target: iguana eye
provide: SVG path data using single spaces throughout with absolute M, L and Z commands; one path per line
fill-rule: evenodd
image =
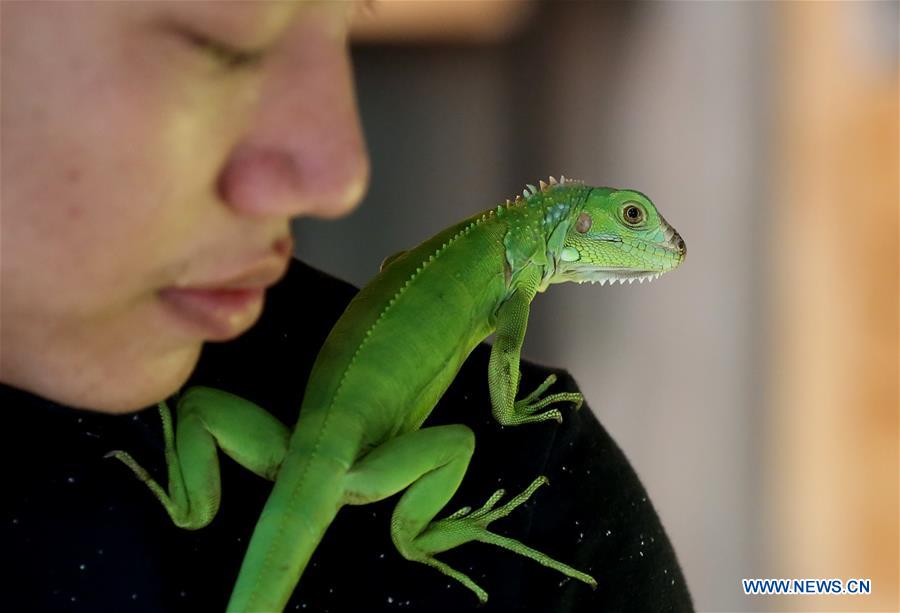
M 586 233 L 591 228 L 592 224 L 592 218 L 588 213 L 582 212 L 579 216 L 576 223 L 575 227 L 576 231 L 582 234 Z
M 635 204 L 629 204 L 624 207 L 622 212 L 625 222 L 631 225 L 636 225 L 641 223 L 645 217 L 644 211 L 640 207 Z

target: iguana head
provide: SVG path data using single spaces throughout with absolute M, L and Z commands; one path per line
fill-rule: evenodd
M 585 196 L 583 207 L 572 207 L 562 248 L 554 254 L 554 270 L 547 283 L 571 281 L 582 283 L 587 281 L 605 283 L 651 280 L 679 266 L 684 259 L 686 251 L 685 242 L 665 220 L 646 196 L 636 191 L 582 186 Z

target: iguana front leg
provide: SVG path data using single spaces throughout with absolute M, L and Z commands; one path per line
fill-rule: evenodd
M 169 488 L 163 488 L 125 451 L 111 451 L 105 455 L 118 459 L 131 469 L 147 486 L 160 502 L 176 525 L 191 530 L 203 528 L 211 522 L 219 507 L 221 492 L 217 447 L 248 469 L 269 480 L 274 480 L 285 456 L 289 435 L 287 428 L 270 414 L 251 402 L 223 391 L 204 387 L 193 387 L 183 394 L 177 404 L 177 428 L 173 429 L 170 410 L 164 401 L 158 405 L 162 421 Z
M 513 425 L 550 420 L 562 421 L 562 413 L 555 408 L 542 412 L 537 411 L 557 402 L 573 402 L 577 410 L 584 400 L 580 393 L 563 392 L 540 397 L 546 389 L 556 381 L 556 376 L 552 374 L 530 394 L 520 400 L 515 400 L 519 387 L 521 350 L 527 326 L 530 304 L 535 295 L 538 281 L 536 273 L 520 280 L 517 289 L 499 308 L 496 315 L 497 321 L 496 332 L 489 363 L 489 388 L 494 417 L 503 425 Z

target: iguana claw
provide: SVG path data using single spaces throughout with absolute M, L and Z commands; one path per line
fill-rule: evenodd
M 562 422 L 562 413 L 557 409 L 552 409 L 538 414 L 538 410 L 552 404 L 560 402 L 572 402 L 576 411 L 583 405 L 583 395 L 576 392 L 564 392 L 552 394 L 540 399 L 541 394 L 549 388 L 557 379 L 556 374 L 550 374 L 532 393 L 514 403 L 514 424 L 549 420 L 553 419 L 560 423 Z

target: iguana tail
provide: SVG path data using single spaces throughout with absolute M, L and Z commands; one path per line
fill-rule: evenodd
M 327 415 L 319 414 L 300 421 L 295 429 L 289 452 L 281 468 L 273 490 L 256 525 L 227 608 L 227 612 L 280 611 L 285 607 L 309 560 L 343 503 L 343 489 L 344 477 L 356 454 L 358 446 L 353 436 L 341 436 L 328 421 Z

